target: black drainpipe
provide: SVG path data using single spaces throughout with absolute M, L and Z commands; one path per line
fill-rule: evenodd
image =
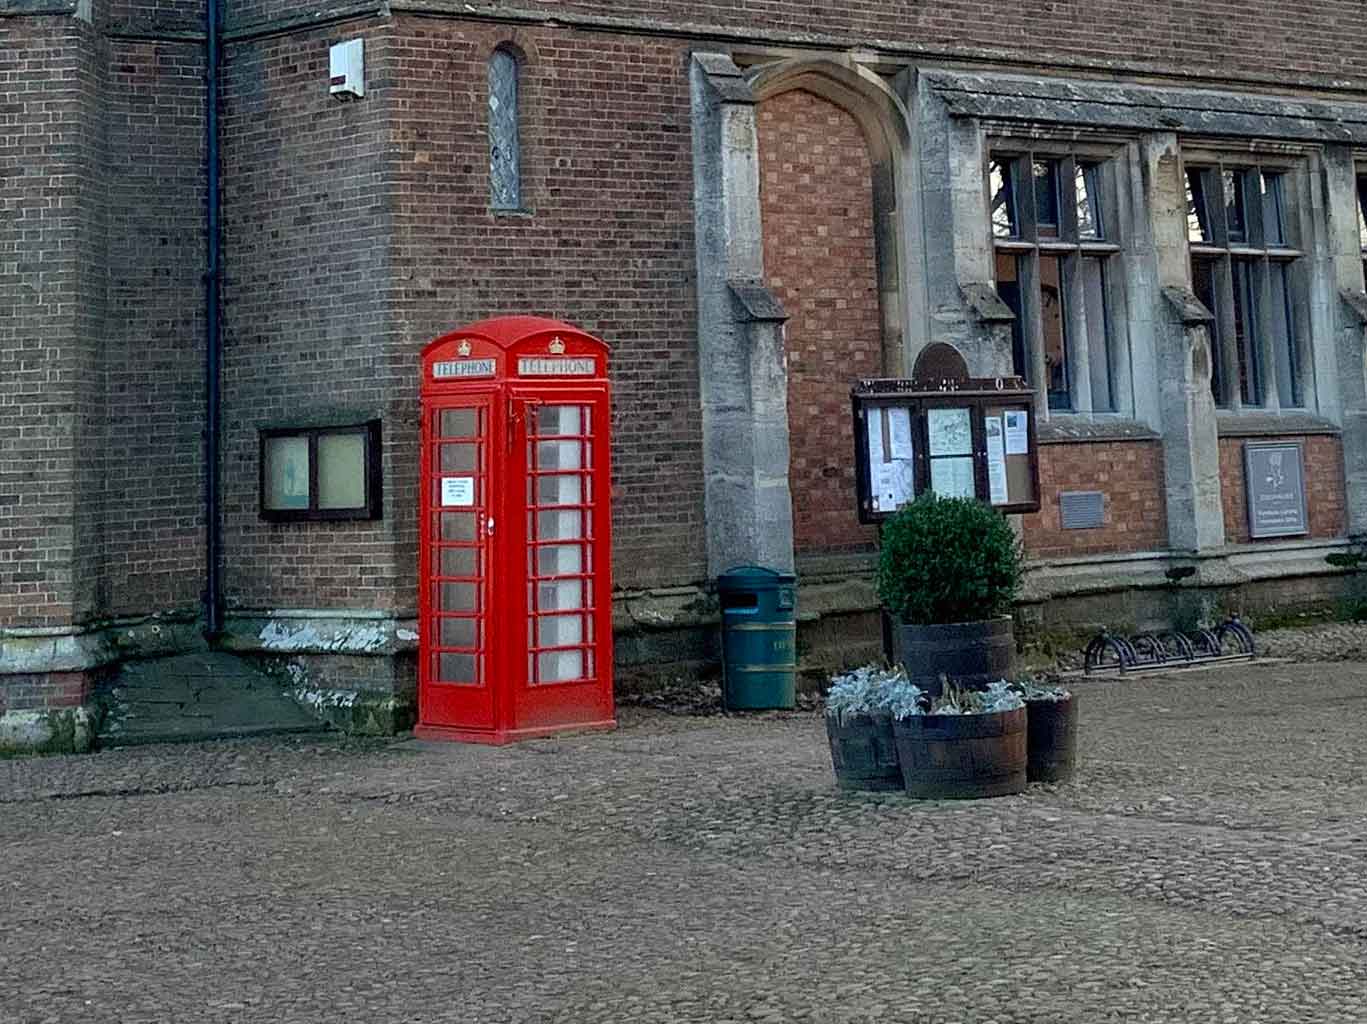
M 206 0 L 206 234 L 207 264 L 205 275 L 206 356 L 205 373 L 206 395 L 206 419 L 204 439 L 205 474 L 205 549 L 206 553 L 204 603 L 205 635 L 212 640 L 223 631 L 223 610 L 221 573 L 222 541 L 220 527 L 221 331 L 220 318 L 221 246 L 219 88 L 219 69 L 221 56 L 219 0 Z

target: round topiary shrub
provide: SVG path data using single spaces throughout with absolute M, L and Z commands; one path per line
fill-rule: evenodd
M 1009 613 L 1021 581 L 1023 559 L 1019 542 L 1005 518 L 990 506 L 972 499 L 943 499 L 927 493 L 904 507 L 883 525 L 877 584 L 880 598 L 889 611 L 908 625 L 932 625 L 980 621 Z

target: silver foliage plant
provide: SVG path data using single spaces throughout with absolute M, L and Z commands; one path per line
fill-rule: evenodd
M 903 670 L 867 666 L 835 677 L 826 697 L 826 713 L 843 723 L 849 715 L 887 713 L 899 720 L 926 714 L 962 715 L 985 714 L 1014 710 L 1024 707 L 1023 693 L 1003 680 L 989 685 L 985 691 L 963 690 L 950 684 L 946 686 L 943 695 L 931 702 L 926 699 L 926 693 L 910 681 Z
M 1071 692 L 1060 686 L 1043 685 L 1032 679 L 1024 679 L 1011 684 L 1012 688 L 1021 695 L 1025 701 L 1038 701 L 1061 702 L 1071 699 Z

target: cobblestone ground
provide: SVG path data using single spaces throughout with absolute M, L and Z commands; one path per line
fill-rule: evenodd
M 935 805 L 835 792 L 821 722 L 813 713 L 755 718 L 681 718 L 629 709 L 617 734 L 544 741 L 506 750 L 317 738 L 133 749 L 80 758 L 0 762 L 0 1021 L 6 1022 L 714 1022 L 743 1021 L 1095 1024 L 1114 1021 L 1314 1024 L 1367 1019 L 1367 664 L 1231 667 L 1166 678 L 1080 684 L 1084 763 L 1077 783 L 992 801 Z

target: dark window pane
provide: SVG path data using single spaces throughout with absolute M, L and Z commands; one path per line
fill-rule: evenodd
M 520 155 L 518 62 L 512 54 L 498 49 L 489 62 L 489 125 L 491 205 L 497 209 L 518 209 L 522 207 Z
M 1211 242 L 1213 238 L 1210 221 L 1206 170 L 1199 168 L 1188 168 L 1187 176 L 1188 237 L 1191 242 Z
M 1028 380 L 1031 376 L 1025 345 L 1025 320 L 1019 276 L 1019 257 L 1013 253 L 997 252 L 996 257 L 997 293 L 1016 316 L 1012 324 L 1012 345 L 1013 373 Z
M 1265 318 L 1270 330 L 1276 362 L 1279 401 L 1282 406 L 1304 407 L 1299 361 L 1299 355 L 1290 302 L 1289 264 L 1274 262 L 1269 265 L 1271 306 Z
M 1211 389 L 1217 405 L 1226 405 L 1225 380 L 1223 351 L 1219 329 L 1220 313 L 1215 296 L 1214 262 L 1209 260 L 1192 260 L 1193 289 L 1200 302 L 1217 318 L 1209 325 L 1211 357 Z
M 1062 262 L 1060 257 L 1041 255 L 1039 259 L 1040 290 L 1042 333 L 1049 407 L 1055 409 L 1072 409 L 1069 379 L 1066 325 L 1062 281 Z
M 1286 245 L 1283 173 L 1263 173 L 1261 177 L 1264 241 L 1265 245 L 1271 247 Z
M 1015 238 L 1020 235 L 1016 207 L 1012 162 L 1004 160 L 993 160 L 990 165 L 991 211 L 992 232 L 995 237 Z
M 1040 238 L 1057 238 L 1059 234 L 1059 190 L 1058 161 L 1050 160 L 1037 161 L 1033 162 L 1034 191 L 1037 231 Z
M 1083 258 L 1079 262 L 1081 277 L 1092 405 L 1093 411 L 1112 411 L 1114 407 L 1110 366 L 1110 353 L 1106 291 L 1106 268 L 1104 259 Z
M 1104 237 L 1103 225 L 1101 215 L 1098 165 L 1076 164 L 1075 181 L 1078 236 L 1080 240 L 1096 240 Z
M 1238 369 L 1241 398 L 1245 405 L 1260 406 L 1263 402 L 1256 308 L 1254 300 L 1254 267 L 1249 261 L 1231 260 L 1234 301 L 1234 320 L 1235 340 L 1239 363 Z
M 1360 243 L 1363 250 L 1367 251 L 1367 175 L 1357 178 Z
M 1225 169 L 1222 176 L 1223 194 L 1225 204 L 1227 237 L 1231 244 L 1247 242 L 1247 233 L 1245 217 L 1244 186 L 1244 171 L 1237 169 Z

